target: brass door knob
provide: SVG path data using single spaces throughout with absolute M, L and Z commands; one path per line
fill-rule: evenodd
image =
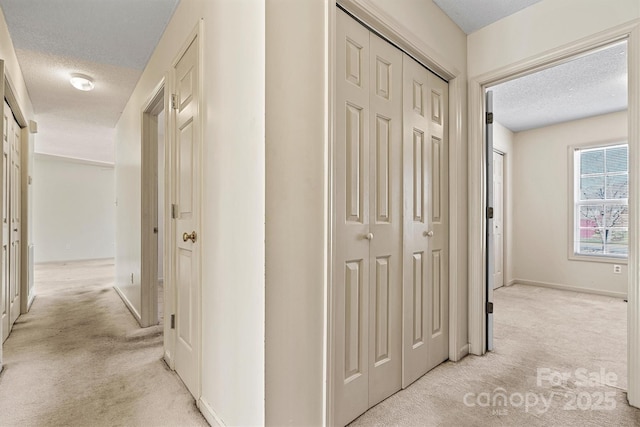
M 197 235 L 195 231 L 192 231 L 191 235 L 185 232 L 184 234 L 183 232 L 183 241 L 186 242 L 189 240 L 190 240 L 194 243 L 195 243 L 197 239 Z

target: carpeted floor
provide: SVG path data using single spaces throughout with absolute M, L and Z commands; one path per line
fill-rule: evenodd
M 397 393 L 370 410 L 354 421 L 353 426 L 625 426 L 640 426 L 640 410 L 628 406 L 626 399 L 626 303 L 619 299 L 529 286 L 516 285 L 497 290 L 495 294 L 495 350 L 484 357 L 468 356 L 458 363 L 446 362 L 433 370 L 406 389 Z
M 36 268 L 37 297 L 29 313 L 19 318 L 10 336 L 4 343 L 4 370 L 0 375 L 0 426 L 188 426 L 208 425 L 195 406 L 195 401 L 178 378 L 162 361 L 162 327 L 141 329 L 113 289 L 113 261 L 93 261 L 66 264 L 43 264 Z

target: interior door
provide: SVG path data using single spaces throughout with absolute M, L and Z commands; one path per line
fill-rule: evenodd
M 198 40 L 196 37 L 175 66 L 175 104 L 173 108 L 176 134 L 174 175 L 172 181 L 176 183 L 175 206 L 174 210 L 175 220 L 175 278 L 176 300 L 175 327 L 176 331 L 175 358 L 175 369 L 193 396 L 197 399 L 199 395 L 200 311 L 200 243 L 198 234 L 200 221 L 200 130 L 198 55 Z
M 486 205 L 487 209 L 486 220 L 486 278 L 485 276 L 487 301 L 485 305 L 486 317 L 486 347 L 488 351 L 493 350 L 493 291 L 494 287 L 493 283 L 494 279 L 495 258 L 493 224 L 494 210 L 493 193 L 494 189 L 493 184 L 493 104 L 493 95 L 492 91 L 486 91 L 486 118 L 485 122 L 486 136 L 485 141 L 486 187 Z
M 493 220 L 494 246 L 494 281 L 493 285 L 494 289 L 498 288 L 504 285 L 504 154 L 494 151 L 493 154 L 493 176 L 494 216 Z
M 10 331 L 10 304 L 9 267 L 10 263 L 9 256 L 9 243 L 11 238 L 9 233 L 11 216 L 9 211 L 10 181 L 9 177 L 11 169 L 9 160 L 11 148 L 10 145 L 11 125 L 10 127 L 11 110 L 5 101 L 3 111 L 3 166 L 2 171 L 3 175 L 2 196 L 2 263 L 0 275 L 1 275 L 1 297 L 2 304 L 1 309 L 2 319 L 2 341 L 6 340 Z
M 10 139 L 11 147 L 11 155 L 10 160 L 11 164 L 10 195 L 11 228 L 10 233 L 11 238 L 10 251 L 10 266 L 9 271 L 10 293 L 10 329 L 20 314 L 21 268 L 21 129 L 15 120 L 12 115 L 9 119 L 11 123 L 11 135 Z
M 447 107 L 447 84 L 438 78 L 407 55 L 403 55 L 404 185 L 404 324 L 403 387 L 407 386 L 431 369 L 448 358 L 448 153 L 446 115 Z

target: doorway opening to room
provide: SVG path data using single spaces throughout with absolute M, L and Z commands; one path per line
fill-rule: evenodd
M 539 387 L 553 375 L 569 373 L 567 379 L 575 382 L 577 374 L 606 373 L 604 385 L 627 390 L 627 307 L 625 302 L 628 288 L 627 260 L 629 253 L 629 166 L 627 40 L 619 40 L 565 59 L 541 70 L 487 87 L 486 98 L 486 238 L 487 350 L 496 349 L 531 370 L 533 363 Z
M 166 121 L 165 114 L 165 90 L 162 83 L 155 91 L 143 114 L 142 179 L 142 262 L 141 281 L 142 285 L 141 326 L 146 327 L 164 323 L 164 305 L 165 237 L 166 233 L 165 220 L 166 215 L 165 196 Z

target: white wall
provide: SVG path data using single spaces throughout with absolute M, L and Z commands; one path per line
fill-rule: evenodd
M 569 186 L 573 171 L 568 170 L 569 147 L 573 145 L 627 140 L 627 116 L 626 111 L 515 133 L 514 194 L 514 246 L 513 250 L 514 272 L 514 281 L 547 284 L 554 286 L 584 289 L 624 297 L 627 293 L 627 266 L 623 265 L 622 274 L 614 274 L 612 264 L 608 263 L 572 260 L 568 258 L 568 248 L 573 245 L 569 240 L 570 215 L 569 204 L 570 191 Z
M 513 208 L 514 204 L 514 195 L 518 193 L 514 189 L 513 181 L 514 161 L 514 133 L 495 120 L 493 128 L 493 137 L 494 149 L 504 154 L 504 174 L 503 178 L 504 204 L 503 220 L 504 244 L 504 263 L 503 267 L 504 279 L 504 284 L 509 284 L 513 279 L 513 250 L 514 232 L 513 228 L 514 220 Z M 500 113 L 496 111 L 495 113 L 496 117 Z
M 140 278 L 141 110 L 156 86 L 170 69 L 180 49 L 202 18 L 204 27 L 202 68 L 204 80 L 203 142 L 203 181 L 202 230 L 197 230 L 202 244 L 202 376 L 200 407 L 212 423 L 215 416 L 228 425 L 260 425 L 265 423 L 264 347 L 265 275 L 265 156 L 265 2 L 261 0 L 182 0 L 179 5 L 140 79 L 117 125 L 116 155 L 117 215 L 117 285 L 134 307 L 140 308 Z M 129 284 L 133 272 L 134 284 Z
M 33 208 L 33 227 L 34 259 L 35 263 L 89 259 L 110 258 L 114 257 L 115 241 L 115 195 L 113 166 L 80 162 L 60 157 L 37 154 L 34 161 L 33 182 L 34 203 Z

